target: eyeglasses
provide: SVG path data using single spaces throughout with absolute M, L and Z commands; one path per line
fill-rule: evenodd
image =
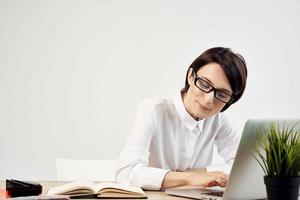
M 194 82 L 195 86 L 201 90 L 202 91 L 206 93 L 210 93 L 212 90 L 214 93 L 214 97 L 220 101 L 224 103 L 229 103 L 233 101 L 234 97 L 227 93 L 221 90 L 219 90 L 213 87 L 210 83 L 203 79 L 199 77 L 195 74 L 196 78 L 195 76 Z

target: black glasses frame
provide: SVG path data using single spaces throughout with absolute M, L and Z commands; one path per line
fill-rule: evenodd
M 195 77 L 194 80 L 194 84 L 197 88 L 206 93 L 210 93 L 212 90 L 214 93 L 214 97 L 218 100 L 222 102 L 227 104 L 232 102 L 234 98 L 233 96 L 223 91 L 217 89 L 213 86 L 207 81 L 202 78 L 198 77 L 197 74 L 194 73 Z M 200 80 L 204 82 L 210 86 L 212 88 L 209 90 L 205 90 L 202 88 L 201 88 L 196 84 L 198 80 Z M 226 94 L 230 97 L 229 101 L 225 101 L 221 99 L 220 100 L 217 96 L 217 92 L 221 92 Z

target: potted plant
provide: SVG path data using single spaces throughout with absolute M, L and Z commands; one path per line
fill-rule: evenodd
M 267 194 L 269 200 L 296 200 L 298 199 L 300 179 L 300 131 L 296 127 L 297 124 L 291 125 L 286 123 L 282 125 L 279 124 L 279 122 L 272 122 L 260 133 L 260 137 L 255 147 L 255 152 L 254 156 L 262 168 L 265 174 L 264 178 L 264 182 L 266 186 Z

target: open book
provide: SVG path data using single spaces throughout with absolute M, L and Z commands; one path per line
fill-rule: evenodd
M 92 182 L 72 182 L 70 183 L 54 187 L 48 190 L 47 195 L 66 195 L 70 197 L 71 198 L 78 198 L 87 196 L 91 197 L 100 198 L 130 198 L 145 199 L 147 198 L 144 192 L 140 187 L 126 186 L 121 185 L 113 182 L 101 182 L 96 184 Z

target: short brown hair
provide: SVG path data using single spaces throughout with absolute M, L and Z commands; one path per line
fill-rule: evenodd
M 186 75 L 185 86 L 182 90 L 182 92 L 187 92 L 190 86 L 188 82 L 188 76 L 190 68 L 196 73 L 201 68 L 206 65 L 210 63 L 215 63 L 219 64 L 222 68 L 224 72 L 230 83 L 231 89 L 233 90 L 233 94 L 232 94 L 234 98 L 232 102 L 226 104 L 221 111 L 222 112 L 224 111 L 240 99 L 246 87 L 247 71 L 246 63 L 243 57 L 239 54 L 233 53 L 230 48 L 219 47 L 215 47 L 209 49 L 204 52 L 198 57 L 195 59 L 188 69 Z

